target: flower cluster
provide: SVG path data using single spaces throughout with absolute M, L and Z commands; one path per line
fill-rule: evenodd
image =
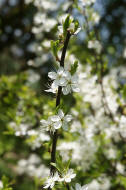
M 66 95 L 72 92 L 72 91 L 75 92 L 79 92 L 78 83 L 78 78 L 77 74 L 73 74 L 73 75 L 67 70 L 62 67 L 58 67 L 60 68 L 56 71 L 58 72 L 50 72 L 48 73 L 48 77 L 53 80 L 53 82 L 50 89 L 46 90 L 48 92 L 56 93 L 59 86 L 63 87 L 62 88 L 62 91 L 64 95 Z
M 58 111 L 58 114 L 57 115 L 49 116 L 47 120 L 42 119 L 40 122 L 41 122 L 43 128 L 44 126 L 46 129 L 46 131 L 49 131 L 53 133 L 56 132 L 54 131 L 62 127 L 64 130 L 68 130 L 68 123 L 72 120 L 72 116 L 67 114 L 66 116 L 60 108 Z
M 52 176 L 48 177 L 47 181 L 46 182 L 46 186 L 45 184 L 44 188 L 50 188 L 48 187 L 53 188 L 54 186 L 56 181 L 57 182 L 63 182 L 63 181 L 67 183 L 70 183 L 73 178 L 75 178 L 76 174 L 74 172 L 73 174 L 73 169 L 69 169 L 66 173 L 62 174 L 62 176 L 61 178 L 57 172 L 56 172 L 54 176 Z
M 30 154 L 28 158 L 26 159 L 27 158 L 23 159 L 25 158 L 19 160 L 15 169 L 16 170 L 18 175 L 21 175 L 26 174 L 30 177 L 35 177 L 39 178 L 39 179 L 43 177 L 44 178 L 48 176 L 49 174 L 49 168 L 48 168 L 41 162 L 41 158 L 36 154 Z
M 98 40 L 90 40 L 88 43 L 88 48 L 91 49 L 95 49 L 98 54 L 101 53 L 102 47 L 102 46 Z

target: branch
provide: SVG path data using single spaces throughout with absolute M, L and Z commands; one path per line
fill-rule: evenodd
M 70 188 L 69 184 L 66 184 L 67 189 L 70 190 Z
M 53 135 L 52 149 L 51 154 L 51 162 L 54 163 L 56 162 L 56 150 L 58 135 L 58 131 L 56 130 Z M 64 40 L 64 45 L 62 51 L 60 63 L 60 66 L 64 67 L 64 63 L 66 52 L 68 45 L 71 35 L 69 31 L 68 30 L 66 37 L 65 42 Z M 62 87 L 60 87 L 62 86 L 58 87 L 58 91 L 56 99 L 56 107 L 60 105 L 60 101 L 62 92 Z M 51 175 L 54 175 L 55 171 L 55 167 L 51 165 L 50 171 Z

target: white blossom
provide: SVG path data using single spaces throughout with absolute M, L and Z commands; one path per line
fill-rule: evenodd
M 46 182 L 46 186 L 45 184 L 44 188 L 50 188 L 48 187 L 53 188 L 54 186 L 56 181 L 59 181 L 60 178 L 57 172 L 56 172 L 54 176 L 52 176 L 48 177 L 47 181 Z
M 61 86 L 65 86 L 67 81 L 66 80 L 65 75 L 66 77 L 67 71 L 65 71 L 63 67 L 61 67 L 56 71 L 58 72 L 50 72 L 48 73 L 48 77 L 53 80 L 54 80 L 53 83 L 54 87 Z
M 58 114 L 61 120 L 62 124 L 62 128 L 65 130 L 69 129 L 68 128 L 68 123 L 72 120 L 72 116 L 67 114 L 68 115 L 64 115 L 63 111 L 60 109 L 59 108 Z
M 45 120 L 43 119 L 40 121 L 42 125 L 42 127 L 46 128 L 46 131 L 49 131 L 54 133 L 56 129 L 59 129 L 62 125 L 62 123 L 60 117 L 57 115 L 52 116 L 48 117 L 48 120 Z
M 49 92 L 56 94 L 55 93 L 59 92 L 58 91 L 58 86 L 55 85 L 55 83 L 52 83 L 50 88 L 47 90 L 44 91 Z
M 80 32 L 81 28 L 82 27 L 78 27 L 75 31 L 75 23 L 73 22 L 71 22 L 69 28 L 68 29 L 71 33 L 72 34 L 78 34 Z
M 63 174 L 63 176 L 61 180 L 67 182 L 65 183 L 70 183 L 73 178 L 75 178 L 76 174 L 74 172 L 73 174 L 73 169 L 69 169 L 66 174 Z
M 64 86 L 63 86 L 62 90 L 64 95 L 66 95 L 72 92 L 72 91 L 75 92 L 79 92 L 80 90 L 78 87 L 78 78 L 76 74 L 72 75 L 69 73 L 67 73 L 66 76 L 67 84 Z

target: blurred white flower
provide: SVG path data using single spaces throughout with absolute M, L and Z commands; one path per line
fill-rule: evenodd
M 9 124 L 9 128 L 10 126 L 13 130 L 14 128 L 15 134 L 15 136 L 25 136 L 27 133 L 27 131 L 30 126 L 27 124 L 22 123 L 19 125 L 18 125 L 14 122 L 10 122 Z
M 125 46 L 123 53 L 123 57 L 126 58 L 126 48 Z
M 40 148 L 43 142 L 47 141 L 51 140 L 50 139 L 49 135 L 48 135 L 41 131 L 41 132 L 38 130 L 32 130 L 34 129 L 27 131 L 27 134 L 29 138 L 27 143 L 28 143 L 32 150 L 35 150 L 36 148 Z
M 50 41 L 48 40 L 44 40 L 42 43 L 42 45 L 46 48 L 50 48 Z
M 119 162 L 117 162 L 116 165 L 117 172 L 120 174 L 124 174 L 123 175 L 126 173 L 125 170 L 125 166 Z
M 46 18 L 46 19 L 43 23 L 43 30 L 45 30 L 47 32 L 51 31 L 51 28 L 52 30 L 57 23 L 55 19 L 50 18 Z
M 43 22 L 44 19 L 45 21 L 46 15 L 44 13 L 38 12 L 37 12 L 34 17 L 34 23 L 37 24 L 42 24 Z
M 0 179 L 0 189 L 4 188 L 3 187 L 3 183 Z
M 43 8 L 45 10 L 56 10 L 57 8 L 57 4 L 49 0 L 34 0 L 34 5 L 39 9 Z M 29 0 L 28 0 L 26 1 L 31 1 Z
M 96 49 L 97 53 L 100 53 L 102 49 L 102 47 L 99 41 L 97 40 L 90 40 L 88 43 L 88 48 L 91 49 Z
M 100 185 L 97 180 L 93 180 L 89 185 L 88 183 L 88 188 L 91 190 L 101 190 L 100 187 Z
M 41 159 L 37 156 L 39 155 L 33 154 L 31 154 L 28 159 L 23 159 L 19 160 L 17 165 L 16 170 L 19 175 L 22 175 L 24 173 L 31 177 L 35 177 L 42 178 L 42 177 L 44 178 L 48 176 L 49 175 L 49 171 L 48 167 L 47 169 L 45 165 L 41 163 Z
M 34 1 L 32 0 L 25 0 L 25 3 L 28 4 Z
M 75 188 L 75 190 L 88 190 L 88 186 L 87 185 L 81 186 L 80 184 L 76 183 Z
M 112 147 L 108 148 L 106 149 L 108 150 L 105 150 L 106 157 L 109 159 L 116 159 L 117 153 L 117 151 Z
M 83 6 L 90 6 L 93 2 L 94 4 L 96 0 L 80 0 L 80 2 L 81 2 Z
M 125 139 L 126 137 L 126 116 L 122 115 L 120 119 L 120 120 L 119 130 L 121 134 Z
M 92 15 L 92 20 L 95 21 L 93 22 L 97 24 L 98 23 L 100 19 L 100 15 L 96 12 L 93 12 Z

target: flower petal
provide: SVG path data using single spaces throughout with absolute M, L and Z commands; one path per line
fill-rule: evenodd
M 59 181 L 59 177 L 60 179 L 58 172 L 56 172 L 53 178 L 55 182 L 56 181 Z
M 47 189 L 49 186 L 49 184 L 46 184 L 43 188 Z
M 76 176 L 76 174 L 71 174 L 71 178 L 75 178 Z
M 81 185 L 77 183 L 76 184 L 75 186 L 76 190 L 82 190 Z
M 55 72 L 49 72 L 48 75 L 48 77 L 54 80 L 55 78 L 56 80 L 57 74 L 56 72 Z
M 54 123 L 54 127 L 55 129 L 59 129 L 62 125 L 62 123 L 63 122 L 59 121 Z
M 67 122 L 63 122 L 62 127 L 66 132 L 68 130 L 68 126 Z
M 87 185 L 83 185 L 85 186 L 82 186 L 82 190 L 88 190 L 88 186 Z
M 58 181 L 60 182 L 64 181 L 64 178 L 59 178 Z
M 62 90 L 64 95 L 68 95 L 67 94 L 71 93 L 71 87 L 72 86 L 68 85 L 62 88 Z
M 62 75 L 64 72 L 64 68 L 62 67 L 60 67 L 57 72 L 58 75 Z
M 71 87 L 73 92 L 80 92 L 80 90 L 77 85 L 78 84 L 72 84 Z
M 59 81 L 59 86 L 66 86 L 67 82 L 67 81 L 63 76 Z
M 52 84 L 53 84 L 54 87 L 60 86 L 59 79 L 55 79 Z
M 71 183 L 71 178 L 65 178 L 65 182 L 69 183 L 70 181 Z
M 74 34 L 76 35 L 77 34 L 81 31 L 81 27 L 78 27 L 78 28 Z
M 64 118 L 64 119 L 66 122 L 70 122 L 72 120 L 72 116 L 70 115 L 66 115 Z
M 58 111 L 59 118 L 60 116 L 61 120 L 64 116 L 64 114 L 62 110 L 60 108 Z
M 71 78 L 72 83 L 77 83 L 78 82 L 78 78 L 77 74 L 74 74 Z
M 58 26 L 58 29 L 60 33 L 63 33 L 63 26 Z
M 63 75 L 67 80 L 71 80 L 71 76 L 70 72 L 66 71 L 65 71 Z
M 55 184 L 53 181 L 50 186 L 52 189 Z
M 55 116 L 51 116 L 51 121 L 56 122 L 60 121 L 60 117 L 57 115 L 53 115 Z
M 55 84 L 55 82 L 53 82 L 50 89 L 44 91 L 49 92 L 56 93 L 58 90 L 58 85 Z

